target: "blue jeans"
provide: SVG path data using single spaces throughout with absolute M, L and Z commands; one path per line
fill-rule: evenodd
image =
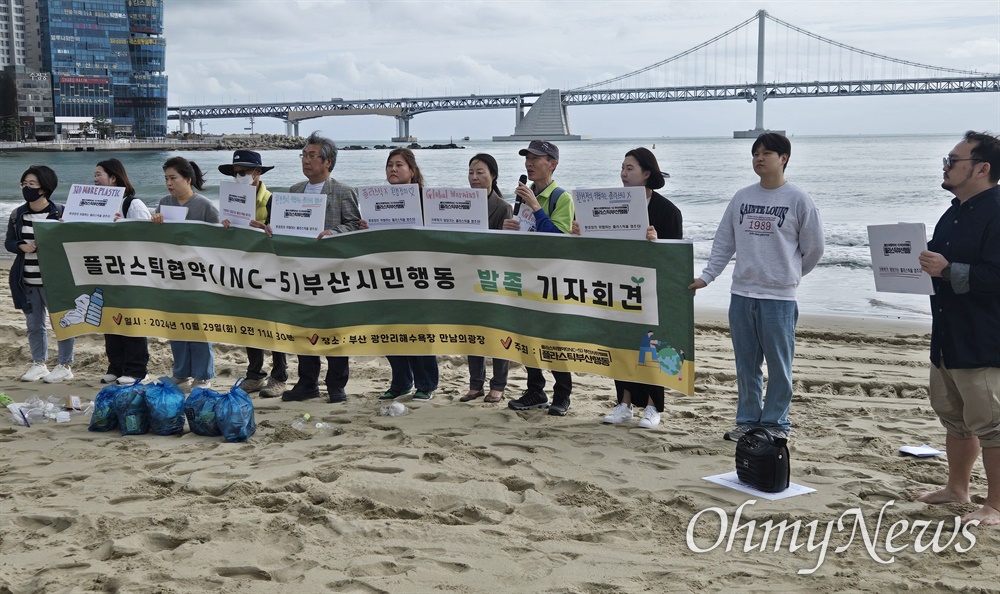
M 736 424 L 757 427 L 790 430 L 791 424 L 788 418 L 792 396 L 792 364 L 794 356 L 795 331 L 798 315 L 797 303 L 793 301 L 757 299 L 731 295 L 729 314 L 730 331 L 735 355 L 738 390 Z M 763 377 L 762 364 L 766 360 L 768 371 L 767 393 L 763 394 Z
M 43 364 L 48 360 L 47 345 L 47 333 L 46 326 L 48 315 L 47 300 L 44 288 L 40 286 L 25 285 L 28 304 L 31 311 L 25 311 L 28 341 L 33 362 Z M 74 338 L 57 341 L 58 353 L 58 364 L 70 366 L 73 362 Z
M 392 370 L 392 376 L 390 389 L 407 393 L 413 386 L 419 391 L 430 393 L 437 389 L 439 377 L 438 366 L 436 356 L 387 356 Z
M 174 359 L 173 372 L 173 377 L 180 379 L 191 377 L 197 380 L 208 380 L 215 377 L 212 344 L 207 342 L 195 342 L 171 340 L 170 344 Z

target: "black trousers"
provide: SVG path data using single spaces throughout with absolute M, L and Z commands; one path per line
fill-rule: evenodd
M 555 382 L 553 393 L 554 398 L 564 397 L 569 399 L 572 389 L 572 377 L 571 372 L 551 371 Z M 529 390 L 535 390 L 544 392 L 546 381 L 542 370 L 537 368 L 526 367 L 527 375 L 527 386 Z
M 146 377 L 149 358 L 147 338 L 143 337 L 136 337 L 111 334 L 105 334 L 106 353 L 109 363 L 107 373 L 116 376 L 128 376 L 138 378 Z
M 246 350 L 249 362 L 246 375 L 247 379 L 255 379 L 257 380 L 266 378 L 268 374 L 263 372 L 264 356 L 265 351 L 258 349 L 247 347 Z M 287 372 L 287 359 L 285 353 L 279 352 L 272 352 L 272 368 L 270 374 L 275 380 L 283 382 L 287 381 L 288 377 Z
M 661 413 L 664 412 L 665 396 L 664 386 L 651 385 L 615 380 L 618 404 L 622 402 L 625 390 L 629 392 L 631 402 L 638 407 L 645 408 L 651 399 L 657 411 Z
M 326 357 L 328 365 L 326 377 L 326 386 L 328 390 L 340 390 L 346 387 L 349 377 L 349 357 Z M 306 388 L 318 388 L 318 384 L 321 367 L 320 357 L 298 355 L 298 379 L 296 385 L 300 385 Z

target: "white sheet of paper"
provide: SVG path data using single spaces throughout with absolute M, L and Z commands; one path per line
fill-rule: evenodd
M 770 500 L 780 500 L 817 491 L 815 489 L 792 483 L 784 491 L 777 493 L 771 493 L 760 491 L 739 481 L 737 471 L 731 471 L 733 472 L 706 477 L 703 477 L 703 480 L 727 487 L 755 496 Z
M 219 193 L 220 213 L 219 220 L 229 220 L 231 225 L 241 227 L 249 227 L 251 221 L 255 219 L 257 189 L 255 186 L 240 184 L 228 181 L 221 181 Z
M 922 271 L 918 259 L 920 252 L 927 249 L 926 230 L 923 223 L 900 223 L 887 225 L 868 225 L 869 241 L 876 291 L 929 295 L 933 294 L 933 288 L 930 276 Z
M 519 223 L 519 232 L 533 232 L 535 229 L 535 219 L 533 211 L 526 205 L 522 203 L 518 212 L 514 217 Z
M 272 231 L 275 235 L 280 235 L 316 238 L 324 230 L 327 194 L 305 194 L 273 192 L 271 198 L 272 203 L 270 224 Z
M 62 218 L 64 222 L 113 222 L 115 214 L 120 211 L 125 191 L 125 187 L 109 186 L 100 186 L 73 184 L 67 197 Z
M 487 194 L 485 189 L 471 188 L 424 188 L 423 195 L 423 209 L 426 227 L 442 229 L 473 230 L 485 230 L 489 228 L 488 218 Z
M 907 454 L 918 457 L 930 457 L 944 455 L 945 453 L 934 448 L 926 444 L 919 446 L 900 446 L 899 451 L 904 454 Z
M 593 237 L 645 240 L 648 223 L 648 211 L 644 187 L 616 187 L 618 188 L 575 189 L 573 195 L 576 207 L 575 212 L 582 237 Z
M 370 228 L 401 227 L 423 227 L 423 215 L 421 211 L 421 199 L 418 184 L 400 184 L 398 185 L 364 186 L 358 188 L 359 209 L 362 217 L 367 223 Z
M 188 208 L 184 206 L 175 206 L 161 205 L 159 207 L 159 211 L 163 216 L 163 220 L 166 222 L 178 222 L 185 221 L 188 210 Z

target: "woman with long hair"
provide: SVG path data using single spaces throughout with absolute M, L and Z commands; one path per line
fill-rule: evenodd
M 484 189 L 488 194 L 488 223 L 490 229 L 503 229 L 503 221 L 512 217 L 512 206 L 504 200 L 497 182 L 499 176 L 497 163 L 494 157 L 484 152 L 470 158 L 468 176 L 470 187 Z M 485 403 L 497 403 L 503 400 L 508 377 L 509 361 L 493 357 L 493 374 L 490 380 L 490 389 L 488 394 L 484 392 L 486 376 L 486 364 L 485 357 L 469 355 L 468 360 L 470 379 L 468 392 L 458 400 L 468 402 L 483 397 Z
M 204 179 L 202 172 L 196 163 L 178 156 L 167 160 L 163 166 L 165 184 L 169 193 L 162 198 L 151 219 L 154 224 L 162 224 L 164 219 L 161 209 L 165 206 L 182 206 L 187 208 L 185 221 L 202 221 L 215 224 L 219 224 L 219 211 L 205 196 L 194 191 L 203 189 Z M 171 340 L 170 344 L 174 359 L 173 368 L 173 381 L 182 387 L 187 387 L 189 381 L 193 381 L 192 387 L 209 388 L 214 377 L 214 361 L 211 343 Z
M 438 388 L 439 372 L 436 356 L 409 356 L 387 356 L 392 370 L 391 384 L 388 390 L 381 396 L 379 400 L 391 400 L 410 393 L 411 389 L 415 388 L 412 400 L 417 401 L 427 401 L 433 399 L 433 392 Z M 391 151 L 387 159 L 385 168 L 387 181 L 392 185 L 403 184 L 417 184 L 422 192 L 424 180 L 411 149 L 399 148 Z
M 655 156 L 648 148 L 640 147 L 627 152 L 622 163 L 620 176 L 624 187 L 645 187 L 649 224 L 646 235 L 646 240 L 667 239 L 683 239 L 681 212 L 672 202 L 655 191 L 665 186 L 665 180 Z M 638 423 L 639 428 L 654 428 L 659 425 L 664 408 L 664 387 L 617 380 L 615 382 L 618 403 L 611 412 L 602 419 L 604 423 L 614 424 L 633 421 L 634 416 L 633 403 L 646 406 Z M 655 351 L 653 334 L 650 330 L 643 340 L 644 347 Z M 574 220 L 572 233 L 579 236 L 579 226 Z
M 130 385 L 145 378 L 148 372 L 147 368 L 149 359 L 148 344 L 146 337 L 128 336 L 112 334 L 105 334 L 105 349 L 109 363 L 106 374 L 101 378 L 101 384 L 117 383 L 121 385 Z M 112 158 L 100 162 L 96 165 L 94 173 L 94 185 L 120 187 L 125 189 L 123 202 L 119 213 L 116 213 L 115 220 L 150 220 L 151 213 L 145 204 L 135 196 L 135 191 L 127 175 L 124 165 L 117 159 Z

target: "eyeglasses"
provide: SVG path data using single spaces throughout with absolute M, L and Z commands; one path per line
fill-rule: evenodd
M 40 188 L 40 184 L 38 182 L 34 181 L 30 181 L 26 182 L 21 182 L 20 185 L 21 188 L 29 187 L 34 188 Z
M 300 159 L 314 160 L 319 159 L 323 159 L 323 155 L 318 153 L 301 153 L 299 156 Z
M 975 158 L 959 159 L 954 158 L 950 156 L 944 156 L 943 159 L 943 166 L 949 169 L 953 167 L 955 163 L 962 161 L 970 161 L 983 162 L 983 160 Z

